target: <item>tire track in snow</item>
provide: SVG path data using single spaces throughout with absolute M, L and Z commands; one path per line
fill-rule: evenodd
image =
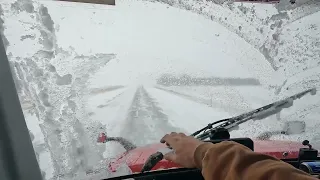
M 104 108 L 108 106 L 109 106 L 109 104 L 116 100 L 122 95 L 123 95 L 124 92 L 122 92 L 119 94 L 107 101 L 103 104 L 98 105 L 97 108 Z
M 228 106 L 220 103 L 218 102 L 214 102 L 214 100 L 209 99 L 205 99 L 198 97 L 196 97 L 189 95 L 174 91 L 159 87 L 154 87 L 157 89 L 173 94 L 177 96 L 179 96 L 191 101 L 202 104 L 213 107 L 220 108 L 224 110 L 228 110 L 228 112 L 233 113 L 239 113 L 250 110 L 249 105 L 248 105 L 245 107 L 235 107 L 229 104 Z
M 114 91 L 125 88 L 125 86 L 119 85 L 117 86 L 110 86 L 102 88 L 96 88 L 91 90 L 90 94 L 95 95 L 96 95 L 108 92 Z
M 121 136 L 129 140 L 133 143 L 138 146 L 146 145 L 147 144 L 159 142 L 161 137 L 168 133 L 173 132 L 182 132 L 179 128 L 174 127 L 169 123 L 168 116 L 162 112 L 162 109 L 158 106 L 156 101 L 150 97 L 146 90 L 142 86 L 137 89 L 127 116 L 125 127 L 122 131 Z

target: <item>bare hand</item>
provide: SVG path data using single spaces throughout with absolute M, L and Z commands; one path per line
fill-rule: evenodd
M 194 155 L 196 148 L 200 145 L 204 143 L 204 142 L 198 140 L 191 136 L 187 136 L 183 133 L 178 133 L 172 132 L 171 134 L 167 134 L 161 139 L 160 143 L 165 143 L 169 146 L 175 151 L 164 155 L 164 158 L 170 161 L 172 161 L 184 167 L 188 168 L 192 168 L 196 167 L 194 160 Z

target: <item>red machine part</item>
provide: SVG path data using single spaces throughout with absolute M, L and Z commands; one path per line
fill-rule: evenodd
M 132 172 L 133 173 L 138 173 L 141 171 L 142 167 L 149 156 L 157 151 L 157 150 L 165 147 L 165 144 L 154 144 L 143 147 L 139 147 L 123 154 L 115 160 L 109 163 L 108 167 L 112 172 L 116 172 L 119 165 L 124 164 L 128 165 Z M 301 143 L 297 142 L 287 141 L 269 140 L 265 141 L 255 140 L 254 145 L 255 152 L 257 152 L 269 155 L 279 159 L 284 159 L 297 158 L 300 148 L 305 147 Z M 180 166 L 172 162 L 166 160 L 162 160 L 151 170 L 157 170 L 175 168 L 179 168 Z

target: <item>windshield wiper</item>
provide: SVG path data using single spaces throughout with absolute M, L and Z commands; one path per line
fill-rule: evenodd
M 312 88 L 293 95 L 282 100 L 277 101 L 249 112 L 233 117 L 216 121 L 207 125 L 207 126 L 195 132 L 191 135 L 200 140 L 205 140 L 205 139 L 214 137 L 215 133 L 217 133 L 222 129 L 226 129 L 224 130 L 231 131 L 235 127 L 249 120 L 254 120 L 263 119 L 276 114 L 280 112 L 284 109 L 292 106 L 294 100 L 299 99 L 308 94 L 315 95 L 316 93 L 316 88 Z M 171 152 L 173 150 L 170 148 L 164 148 L 153 154 L 149 157 L 142 168 L 141 172 L 150 171 L 157 163 L 163 159 L 164 154 Z M 221 123 L 220 125 L 213 127 L 215 125 Z
M 301 98 L 309 93 L 312 95 L 316 95 L 316 88 L 312 88 L 301 92 L 286 98 L 282 100 L 277 101 L 249 112 L 242 114 L 238 116 L 221 120 L 212 123 L 198 131 L 192 134 L 193 137 L 194 135 L 197 139 L 202 140 L 209 138 L 210 136 L 214 134 L 217 129 L 219 129 L 223 128 L 230 131 L 237 126 L 249 120 L 256 120 L 263 119 L 281 112 L 283 109 L 291 107 L 293 105 L 293 101 Z M 223 123 L 213 128 L 212 126 L 219 123 Z M 199 133 L 204 132 L 201 134 Z

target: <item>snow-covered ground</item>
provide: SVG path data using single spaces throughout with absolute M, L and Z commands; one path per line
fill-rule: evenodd
M 108 136 L 122 136 L 139 146 L 159 141 L 164 134 L 176 131 L 191 133 L 214 121 L 245 112 L 280 99 L 307 88 L 320 86 L 319 67 L 320 49 L 319 16 L 320 4 L 316 1 L 298 0 L 299 6 L 260 4 L 222 3 L 213 3 L 218 1 L 195 1 L 165 0 L 157 1 L 125 0 L 117 1 L 116 6 L 106 6 L 52 1 L 6 0 L 1 3 L 0 14 L 4 24 L 0 23 L 0 29 L 7 41 L 7 50 L 28 127 L 34 137 L 33 144 L 45 179 L 97 179 L 111 175 L 106 169 L 106 161 L 118 155 L 125 150 L 116 143 L 97 144 L 96 140 L 99 133 L 106 132 Z M 279 120 L 274 116 L 262 121 L 251 121 L 243 124 L 230 134 L 234 137 L 248 136 L 254 138 L 267 131 L 271 132 L 280 130 L 284 122 L 297 120 L 306 122 L 307 129 L 305 133 L 291 136 L 275 135 L 269 138 L 274 139 L 304 140 L 308 139 L 312 142 L 320 142 L 319 118 L 320 94 L 312 97 L 306 97 L 296 102 L 293 107 L 282 112 Z M 169 86 L 158 83 L 160 76 L 167 74 L 177 77 L 187 75 L 195 79 L 206 79 L 206 81 L 186 82 Z M 96 169 L 100 169 L 97 177 L 85 173 Z

